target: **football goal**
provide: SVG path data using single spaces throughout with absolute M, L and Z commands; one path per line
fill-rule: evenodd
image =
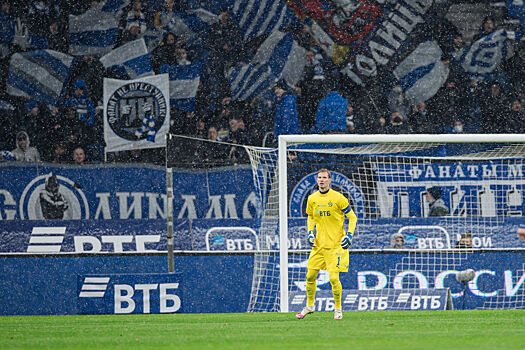
M 251 312 L 289 311 L 290 293 L 304 290 L 309 247 L 306 241 L 306 226 L 305 211 L 308 195 L 316 191 L 316 173 L 322 167 L 331 171 L 332 188 L 346 195 L 358 219 L 350 254 L 401 252 L 394 264 L 388 266 L 386 278 L 376 277 L 373 283 L 365 282 L 366 270 L 357 277 L 356 286 L 361 289 L 390 290 L 410 288 L 444 288 L 456 273 L 470 267 L 469 262 L 475 251 L 482 249 L 511 248 L 499 239 L 508 228 L 513 219 L 522 218 L 524 209 L 523 196 L 524 184 L 525 135 L 286 135 L 280 136 L 277 149 L 247 147 L 261 210 L 258 231 L 259 249 L 255 254 L 254 271 L 249 308 Z M 525 295 L 522 290 L 511 298 L 487 297 L 486 308 L 524 308 Z M 326 275 L 319 273 L 318 285 L 325 283 Z

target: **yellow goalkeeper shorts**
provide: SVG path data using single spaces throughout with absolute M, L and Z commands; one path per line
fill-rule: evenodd
M 322 270 L 326 270 L 329 272 L 348 272 L 349 258 L 349 250 L 341 247 L 335 248 L 323 248 L 313 247 L 308 260 L 308 269 Z

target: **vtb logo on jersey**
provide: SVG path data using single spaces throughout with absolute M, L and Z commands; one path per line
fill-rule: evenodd
M 331 37 L 333 41 L 341 45 L 349 45 L 366 37 L 372 29 L 376 27 L 376 22 L 381 16 L 381 10 L 379 6 L 372 1 L 366 0 L 333 0 L 329 1 L 313 0 L 287 0 L 287 5 L 300 17 L 308 16 L 314 19 L 319 26 Z

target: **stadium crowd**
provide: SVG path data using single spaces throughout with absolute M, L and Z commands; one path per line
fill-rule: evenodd
M 306 26 L 291 25 L 287 30 L 306 51 L 306 63 L 302 77 L 294 87 L 282 78 L 269 90 L 247 101 L 233 100 L 226 75 L 229 69 L 246 63 L 267 35 L 243 42 L 238 24 L 231 19 L 231 9 L 223 8 L 218 12 L 218 19 L 199 39 L 191 41 L 167 31 L 160 44 L 150 52 L 153 70 L 158 74 L 161 64 L 186 65 L 200 60 L 203 65 L 194 111 L 188 112 L 172 107 L 170 132 L 208 140 L 246 145 L 273 146 L 278 135 L 289 133 L 403 134 L 408 133 L 525 133 L 525 44 L 514 40 L 509 57 L 483 79 L 467 75 L 460 66 L 459 58 L 469 43 L 487 35 L 503 25 L 503 17 L 486 16 L 478 34 L 468 38 L 448 19 L 437 13 L 425 25 L 424 35 L 437 41 L 443 52 L 441 59 L 449 71 L 446 81 L 433 97 L 423 102 L 413 103 L 397 84 L 378 77 L 376 86 L 359 87 L 339 73 L 339 66 L 327 56 Z M 0 150 L 10 151 L 17 160 L 64 163 L 104 162 L 103 107 L 103 77 L 126 79 L 122 73 L 105 69 L 96 55 L 79 56 L 67 84 L 66 95 L 57 106 L 49 106 L 30 99 L 15 97 L 7 94 L 6 82 L 10 57 L 15 53 L 33 49 L 19 44 L 20 34 L 44 37 L 48 49 L 69 53 L 68 16 L 82 14 L 99 1 L 1 1 L 0 13 L 0 41 L 4 48 L 0 64 Z M 164 0 L 133 0 L 122 12 L 116 47 L 138 38 L 149 28 L 164 28 L 177 13 L 201 7 L 203 2 Z M 155 150 L 133 150 L 108 155 L 107 161 L 163 163 L 163 153 Z M 211 144 L 197 149 L 191 156 L 203 160 L 219 160 L 242 161 L 238 150 L 233 149 L 223 152 Z

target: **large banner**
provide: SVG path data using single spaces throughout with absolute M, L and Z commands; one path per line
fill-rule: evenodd
M 150 219 L 166 219 L 166 173 L 164 168 L 159 166 L 101 165 L 70 166 L 66 165 L 42 164 L 35 166 L 13 166 L 3 163 L 0 167 L 0 220 L 75 220 Z M 254 192 L 253 179 L 250 166 L 238 167 L 209 171 L 204 170 L 191 172 L 173 170 L 174 196 L 173 207 L 175 219 L 225 219 L 254 218 L 257 214 L 257 202 Z
M 106 146 L 105 151 L 110 152 L 137 149 L 165 147 L 166 143 L 166 136 L 169 130 L 170 121 L 169 100 L 169 82 L 167 73 L 153 76 L 148 76 L 133 80 L 104 79 L 104 135 Z

